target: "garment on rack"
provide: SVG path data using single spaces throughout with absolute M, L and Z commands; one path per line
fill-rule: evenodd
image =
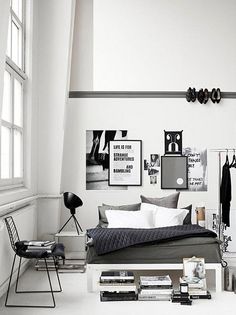
M 222 221 L 228 228 L 230 225 L 230 211 L 231 191 L 231 180 L 230 167 L 228 159 L 228 157 L 227 155 L 226 161 L 223 167 L 222 172 L 222 178 L 220 190 L 220 201 L 222 205 Z

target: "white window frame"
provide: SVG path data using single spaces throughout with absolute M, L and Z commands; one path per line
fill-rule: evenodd
M 11 101 L 12 119 L 11 123 L 2 119 L 1 116 L 1 125 L 6 127 L 11 130 L 10 145 L 10 178 L 4 179 L 1 178 L 1 167 L 0 170 L 0 191 L 4 190 L 17 188 L 25 186 L 26 176 L 25 169 L 25 161 L 26 157 L 25 146 L 26 141 L 25 140 L 26 115 L 25 111 L 26 107 L 25 105 L 26 101 L 25 90 L 28 78 L 25 72 L 25 31 L 26 27 L 25 20 L 25 15 L 26 9 L 25 4 L 25 0 L 22 0 L 22 21 L 20 21 L 10 5 L 10 19 L 16 21 L 18 25 L 21 29 L 22 35 L 22 50 L 21 55 L 22 59 L 21 63 L 22 67 L 21 69 L 10 57 L 6 55 L 6 60 L 5 71 L 9 72 L 11 76 Z M 14 98 L 14 78 L 22 84 L 22 93 L 23 115 L 23 127 L 14 124 L 14 106 L 13 102 Z M 22 134 L 22 153 L 22 168 L 21 172 L 23 177 L 17 178 L 13 178 L 14 164 L 14 130 L 19 130 Z M 10 30 L 10 37 L 12 32 Z M 1 129 L 0 131 L 0 137 L 1 135 Z M 1 143 L 1 136 L 0 141 Z M 1 145 L 0 148 L 1 151 Z

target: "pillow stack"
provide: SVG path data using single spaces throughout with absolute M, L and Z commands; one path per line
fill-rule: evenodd
M 104 205 L 98 207 L 99 213 L 99 227 L 118 228 L 154 228 L 186 224 L 191 224 L 191 213 L 192 205 L 182 209 L 178 209 L 177 207 L 179 196 L 179 192 L 173 194 L 166 197 L 158 198 L 148 198 L 141 195 L 141 199 L 142 203 L 136 204 L 118 206 Z

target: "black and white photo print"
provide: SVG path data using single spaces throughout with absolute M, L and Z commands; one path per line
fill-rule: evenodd
M 109 156 L 109 141 L 118 140 L 127 140 L 127 130 L 87 130 L 86 133 L 86 190 L 105 190 L 128 189 L 124 186 L 109 186 L 108 183 Z
M 157 176 L 155 175 L 151 175 L 150 178 L 150 184 L 157 184 Z
M 160 167 L 160 155 L 158 154 L 150 154 L 150 166 L 153 167 Z
M 147 171 L 149 167 L 149 163 L 145 158 L 144 160 L 144 171 Z

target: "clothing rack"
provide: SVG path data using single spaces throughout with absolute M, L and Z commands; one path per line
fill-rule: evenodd
M 219 148 L 217 149 L 211 149 L 210 152 L 214 152 L 218 153 L 218 235 L 220 240 L 224 243 L 227 239 L 225 240 L 223 231 L 224 231 L 225 226 L 223 225 L 222 224 L 222 215 L 220 197 L 220 192 L 221 182 L 222 176 L 221 178 L 222 166 L 222 158 L 221 154 L 223 153 L 236 152 L 236 148 Z

